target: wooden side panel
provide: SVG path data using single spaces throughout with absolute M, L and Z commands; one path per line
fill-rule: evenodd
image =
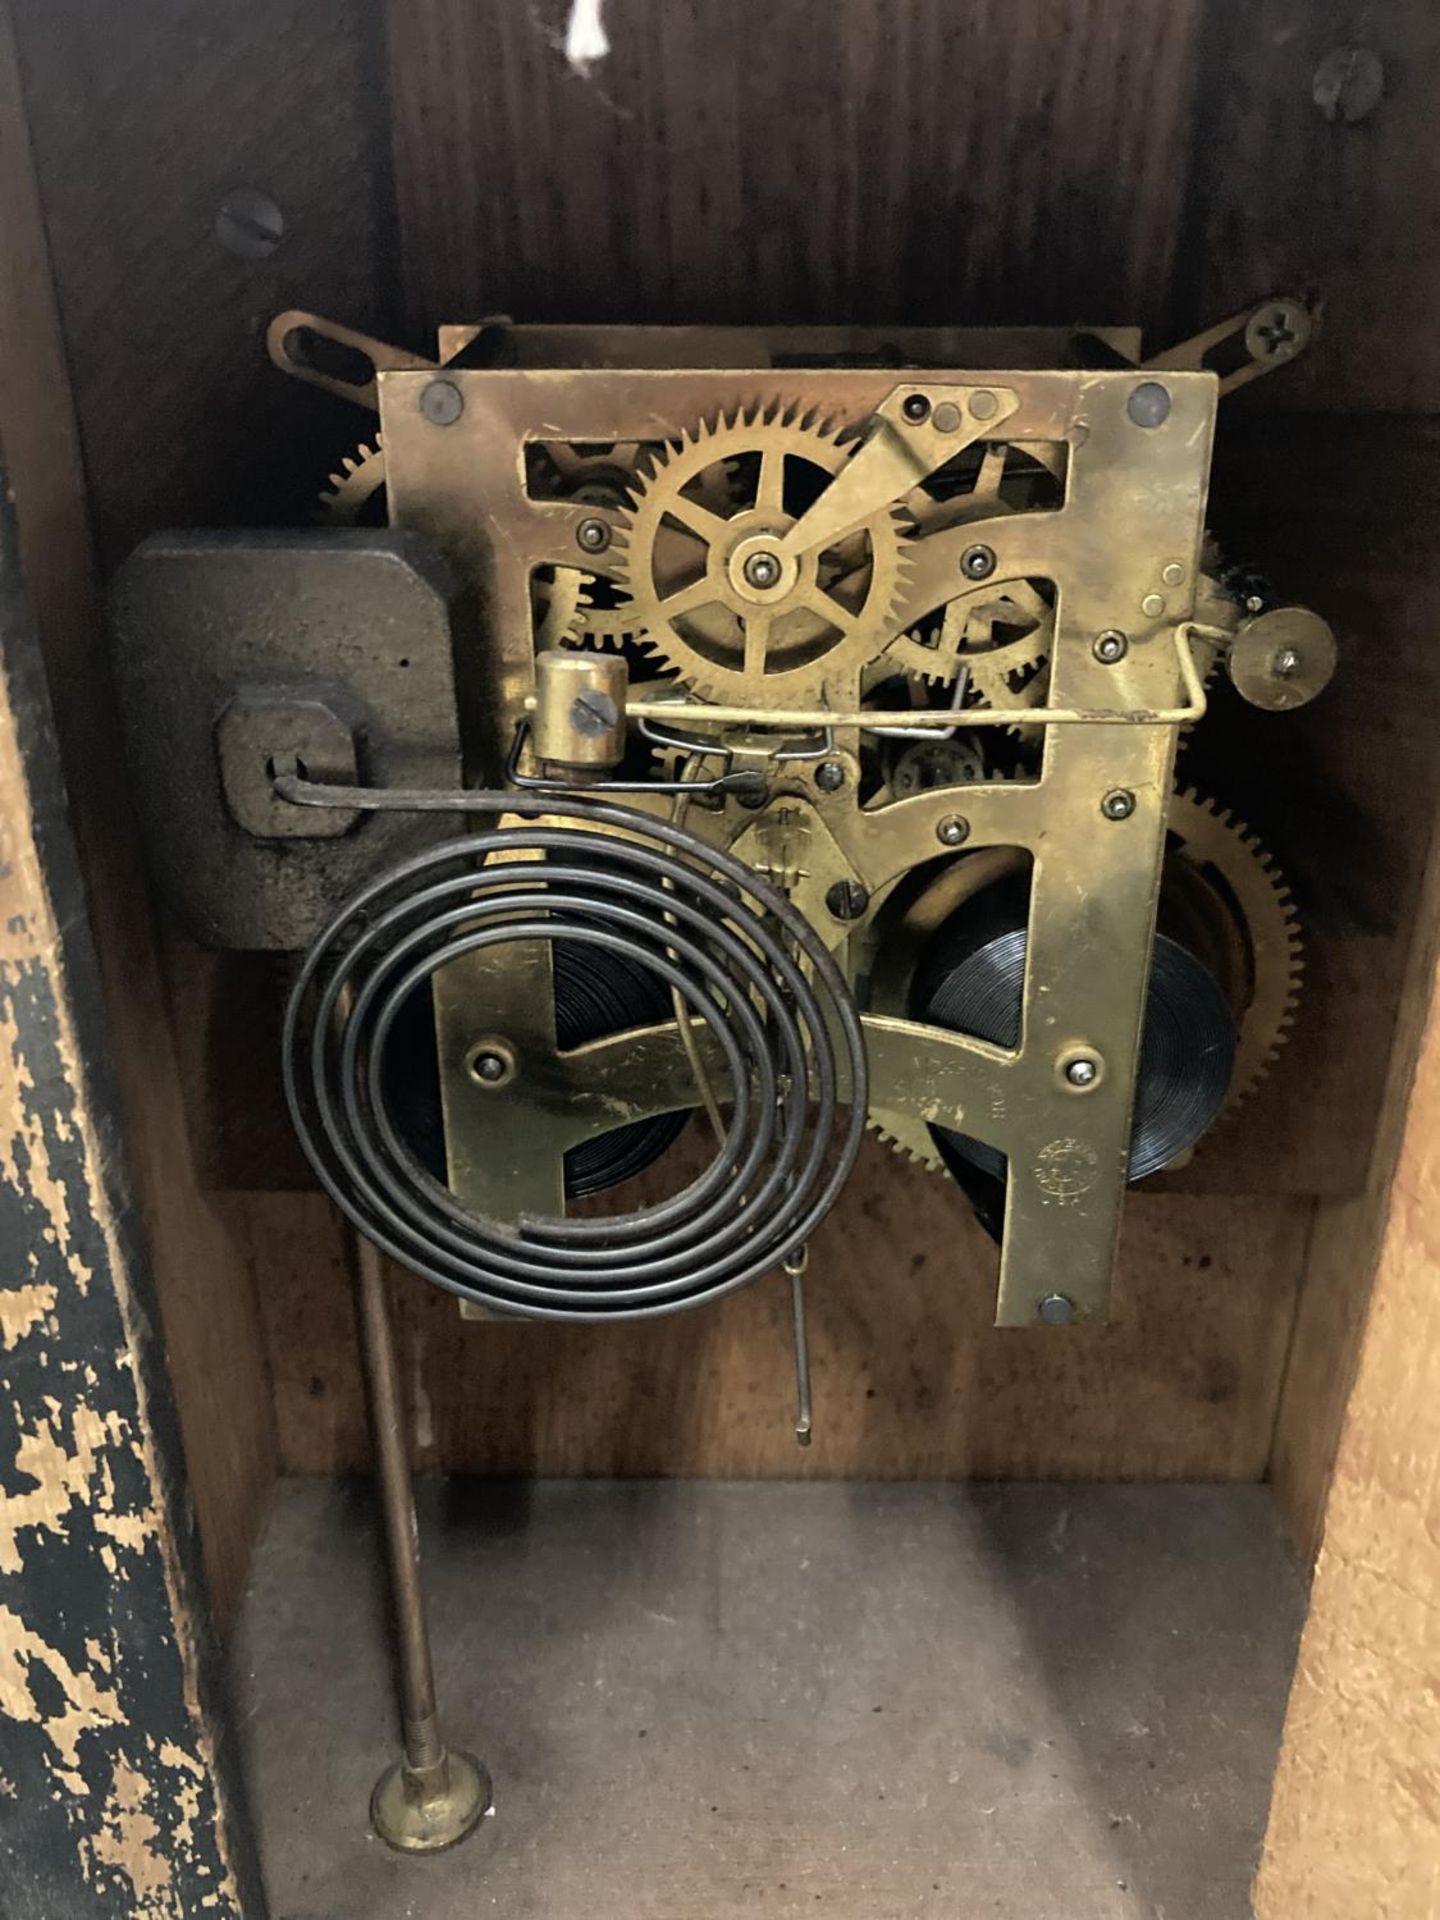
M 217 1615 L 225 1618 L 238 1595 L 275 1458 L 267 1369 L 253 1288 L 243 1257 L 212 1212 L 196 1181 L 138 847 L 134 837 L 110 696 L 76 426 L 58 325 L 7 9 L 0 5 L 0 411 L 0 428 L 19 527 L 20 547 L 67 772 L 70 807 L 82 853 L 123 1105 L 124 1145 L 152 1244 L 171 1364 L 179 1391 L 189 1469 Z M 129 473 L 143 474 L 138 437 L 129 447 Z
M 1346 0 L 1208 0 L 1202 99 L 1179 284 L 1181 331 L 1189 332 L 1270 292 L 1312 285 L 1327 304 L 1324 328 L 1313 350 L 1282 378 L 1258 382 L 1242 406 L 1428 412 L 1440 405 L 1440 340 L 1428 322 L 1440 252 L 1440 176 L 1432 106 L 1440 80 L 1440 15 L 1425 3 L 1358 8 Z M 1373 110 L 1355 123 L 1325 117 L 1314 100 L 1316 72 L 1328 55 L 1355 47 L 1381 56 L 1385 93 Z
M 396 1296 L 416 1460 L 424 1467 L 491 1473 L 756 1476 L 1261 1478 L 1265 1467 L 1309 1209 L 1297 1202 L 1136 1197 L 1127 1217 L 1114 1326 L 1077 1333 L 993 1328 L 994 1253 L 957 1193 L 869 1142 L 853 1185 L 814 1243 L 809 1285 L 817 1435 L 808 1452 L 795 1446 L 788 1298 L 777 1277 L 704 1311 L 616 1330 L 462 1322 L 449 1296 L 397 1275 Z M 270 1333 L 283 1461 L 295 1471 L 352 1470 L 368 1458 L 349 1289 L 327 1204 L 307 1195 L 252 1195 L 233 1203 L 247 1225 Z
M 1301 714 L 1279 722 L 1240 708 L 1232 696 L 1184 755 L 1184 773 L 1231 800 L 1282 860 L 1308 928 L 1305 997 L 1289 1049 L 1250 1109 L 1201 1152 L 1190 1177 L 1252 1179 L 1287 1168 L 1305 1170 L 1320 1194 L 1277 1426 L 1272 1471 L 1283 1510 L 1303 1557 L 1313 1559 L 1364 1319 L 1421 1021 L 1427 1004 L 1440 909 L 1434 842 L 1440 783 L 1433 728 L 1440 708 L 1440 661 L 1434 643 L 1440 608 L 1435 556 L 1440 540 L 1440 434 L 1428 420 L 1251 414 L 1232 422 L 1223 440 L 1214 493 L 1215 521 L 1235 557 L 1262 563 L 1285 597 L 1307 600 L 1335 622 L 1341 665 L 1328 693 Z
M 1355 1377 L 1374 1275 L 1391 1207 L 1391 1194 L 1414 1086 L 1417 1052 L 1427 1015 L 1440 946 L 1440 855 L 1433 830 L 1425 885 L 1416 913 L 1409 976 L 1392 1049 L 1384 1102 L 1365 1192 L 1351 1201 L 1322 1203 L 1317 1207 L 1298 1302 L 1295 1331 L 1280 1403 L 1271 1470 L 1281 1508 L 1303 1558 L 1312 1563 L 1319 1549 L 1343 1418 Z
M 276 312 L 295 306 L 319 309 L 374 333 L 388 332 L 394 268 L 378 7 L 353 0 L 136 0 L 119 8 L 105 0 L 12 0 L 53 261 L 102 560 L 111 567 L 145 534 L 166 527 L 303 519 L 340 452 L 373 430 L 369 415 L 276 372 L 264 352 L 263 330 Z M 223 201 L 236 188 L 258 189 L 275 201 L 285 226 L 278 247 L 266 257 L 239 256 L 219 243 L 214 226 Z
M 613 53 L 584 78 L 562 56 L 567 0 L 477 8 L 463 0 L 391 0 L 388 11 L 397 191 L 407 307 L 417 328 L 497 310 L 541 320 L 1077 322 L 1165 325 L 1183 195 L 1200 0 L 1085 0 L 1058 9 L 1044 0 L 906 0 L 822 0 L 778 6 L 759 0 L 610 0 L 605 17 Z
M 165 1365 L 158 1348 L 146 1250 L 113 1149 L 118 1123 L 81 887 L 8 506 L 0 526 L 0 1274 L 0 1810 L 4 1910 L 11 1920 L 58 1920 L 59 1916 L 213 1915 L 215 1920 L 262 1920 L 264 1909 L 247 1821 L 234 1789 L 228 1735 L 216 1704 L 216 1675 Z
M 1440 1409 L 1434 1370 L 1440 1333 L 1440 995 L 1433 992 L 1384 1235 L 1369 1322 L 1327 1511 L 1325 1539 L 1289 1711 L 1255 1908 L 1263 1920 L 1353 1920 L 1360 1914 L 1426 1920 L 1440 1908 L 1440 1726 L 1434 1703 L 1440 1684 Z

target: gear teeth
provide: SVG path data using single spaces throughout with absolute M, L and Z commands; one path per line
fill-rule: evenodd
M 652 546 L 669 497 L 714 465 L 723 467 L 733 485 L 740 455 L 773 451 L 811 458 L 834 477 L 849 459 L 832 422 L 821 420 L 820 409 L 783 397 L 746 396 L 687 428 L 637 480 L 627 519 L 629 537 L 615 536 L 615 571 L 603 570 L 633 596 L 631 608 L 608 625 L 634 636 L 647 634 L 659 656 L 695 694 L 720 702 L 765 703 L 779 708 L 812 704 L 816 687 L 857 675 L 890 644 L 912 558 L 901 551 L 910 523 L 881 508 L 863 522 L 874 560 L 861 618 L 841 632 L 821 660 L 811 667 L 791 667 L 767 677 L 744 673 L 739 644 L 733 648 L 735 663 L 708 661 L 653 601 L 658 583 L 651 580 Z M 722 590 L 716 604 L 743 618 L 747 609 Z
M 938 1153 L 933 1150 L 921 1151 L 914 1145 L 902 1139 L 872 1114 L 867 1120 L 867 1129 L 894 1154 L 927 1172 L 937 1174 L 944 1178 L 949 1178 L 948 1171 Z
M 1189 787 L 1177 790 L 1171 801 L 1171 828 L 1177 835 L 1183 853 L 1195 848 L 1194 859 L 1216 865 L 1237 901 L 1255 957 L 1255 989 L 1241 1022 L 1241 1050 L 1226 1109 L 1231 1114 L 1253 1094 L 1288 1039 L 1297 1015 L 1305 966 L 1300 920 L 1291 891 L 1278 864 L 1253 831 L 1231 811 Z M 1241 848 L 1248 866 L 1266 889 L 1263 904 L 1257 894 L 1253 916 L 1246 900 L 1245 874 L 1226 870 L 1222 848 Z M 1194 826 L 1204 821 L 1206 831 L 1223 836 L 1204 846 L 1204 833 L 1187 833 L 1183 815 L 1187 809 L 1195 815 Z M 1268 930 L 1257 924 L 1261 912 L 1272 911 L 1274 920 Z M 1282 978 L 1271 971 L 1262 980 L 1262 971 L 1283 969 Z M 1263 1021 L 1265 1030 L 1253 1032 L 1257 1021 Z
M 383 440 L 378 434 L 374 442 L 363 442 L 343 457 L 339 468 L 327 475 L 327 483 L 317 496 L 315 520 L 322 524 L 352 524 L 358 520 L 366 505 L 385 481 Z

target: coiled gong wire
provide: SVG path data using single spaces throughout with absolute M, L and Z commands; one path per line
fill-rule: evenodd
M 752 869 L 681 827 L 608 802 L 475 791 L 473 812 L 525 819 L 450 840 L 387 871 L 351 899 L 321 932 L 306 956 L 287 1007 L 283 1048 L 285 1090 L 299 1138 L 321 1182 L 354 1227 L 394 1259 L 439 1286 L 502 1314 L 570 1321 L 638 1319 L 680 1310 L 729 1293 L 777 1267 L 830 1210 L 853 1166 L 865 1124 L 868 1091 L 863 1029 L 844 978 L 805 917 Z M 647 968 L 710 1028 L 729 1088 L 730 1115 L 713 1161 L 680 1192 L 656 1204 L 608 1218 L 527 1217 L 501 1222 L 467 1210 L 412 1152 L 386 1102 L 386 1043 L 405 1001 L 455 958 L 519 942 L 544 941 L 621 957 Z

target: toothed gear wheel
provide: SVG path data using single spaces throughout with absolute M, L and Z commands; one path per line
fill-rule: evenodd
M 317 517 L 321 522 L 339 525 L 385 524 L 385 457 L 381 440 L 378 436 L 374 443 L 362 443 L 342 460 L 340 468 L 328 476 L 327 486 L 320 493 L 317 504 Z
M 981 704 L 995 708 L 1011 707 L 1037 709 L 1046 704 L 1049 692 L 1050 644 L 1053 638 L 1053 610 L 1049 610 L 1049 619 L 1044 631 L 1045 644 L 1032 660 L 1024 661 L 1004 648 L 990 657 L 991 665 L 985 665 L 985 655 L 972 662 L 972 687 Z M 1234 625 L 1237 616 L 1233 603 L 1225 599 L 1217 582 L 1205 573 L 1198 582 L 1195 617 L 1198 630 L 1191 631 L 1190 646 L 1202 686 L 1210 685 L 1225 655 L 1225 643 L 1216 637 L 1220 628 Z M 1024 746 L 1039 747 L 1042 728 L 1018 722 L 1006 730 Z M 1186 745 L 1195 722 L 1180 727 L 1180 746 Z
M 598 449 L 563 443 L 543 443 L 543 451 L 556 476 L 557 497 L 572 498 L 609 508 L 628 507 L 635 489 L 637 465 L 663 451 L 663 443 L 629 441 Z M 652 655 L 655 649 L 645 643 L 630 594 L 604 571 L 592 577 L 582 617 L 574 632 L 562 637 L 562 644 L 618 650 L 627 646 Z M 700 503 L 723 515 L 731 510 L 730 473 L 722 463 L 706 476 Z M 673 549 L 678 535 L 664 535 L 665 544 Z M 664 562 L 657 547 L 657 566 Z
M 537 650 L 543 650 L 563 645 L 575 645 L 583 637 L 593 583 L 592 576 L 581 570 L 557 566 L 537 571 L 532 577 L 532 609 Z
M 634 440 L 600 444 L 547 441 L 535 443 L 543 461 L 550 469 L 554 487 L 553 496 L 603 507 L 621 505 L 628 496 L 644 444 Z
M 708 421 L 652 458 L 639 480 L 633 506 L 615 544 L 619 583 L 632 596 L 634 629 L 696 694 L 723 704 L 793 707 L 817 704 L 834 688 L 841 700 L 853 699 L 860 673 L 888 644 L 905 568 L 903 515 L 889 506 L 822 551 L 787 556 L 776 543 L 851 459 L 855 443 L 841 443 L 834 426 L 772 403 Z M 727 473 L 728 510 L 718 512 L 712 503 L 716 469 Z
M 1283 874 L 1253 833 L 1235 817 L 1188 789 L 1172 795 L 1167 820 L 1170 842 L 1162 888 L 1162 912 L 1186 922 L 1191 940 L 1208 934 L 1212 950 L 1199 956 L 1208 961 L 1230 997 L 1240 1021 L 1236 1060 L 1225 1109 L 1230 1112 L 1255 1090 L 1287 1039 L 1298 1003 L 1303 969 L 1303 949 L 1297 912 Z M 1196 889 L 1197 883 L 1208 891 L 1208 903 Z
M 986 584 L 956 597 L 946 604 L 938 626 L 901 633 L 886 651 L 884 662 L 937 684 L 952 684 L 961 665 L 969 668 L 972 688 L 989 705 L 1004 705 L 1012 676 L 1035 671 L 1049 660 L 1054 628 L 1054 609 L 1030 582 L 1023 580 Z
M 927 1171 L 951 1178 L 949 1172 L 935 1147 L 929 1127 L 923 1121 L 892 1111 L 872 1110 L 867 1122 L 868 1130 L 894 1153 Z

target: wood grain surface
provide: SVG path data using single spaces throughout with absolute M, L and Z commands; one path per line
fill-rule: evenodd
M 1427 321 L 1440 252 L 1440 145 L 1435 136 L 1434 99 L 1440 80 L 1440 13 L 1418 1 L 1359 8 L 1344 0 L 1208 0 L 1200 97 L 1176 315 L 1185 333 L 1271 292 L 1311 285 L 1325 301 L 1324 325 L 1311 352 L 1282 378 L 1259 382 L 1241 404 L 1245 409 L 1306 406 L 1322 411 L 1430 412 L 1440 404 L 1440 340 Z M 1384 94 L 1372 111 L 1356 122 L 1328 118 L 1315 103 L 1315 80 L 1322 61 L 1351 48 L 1380 57 Z
M 238 1598 L 254 1533 L 274 1471 L 275 1451 L 265 1355 L 249 1271 L 196 1181 L 139 845 L 134 832 L 113 712 L 78 440 L 7 9 L 0 6 L 0 427 L 40 658 L 49 687 L 105 990 L 109 1045 L 119 1082 L 126 1156 L 148 1232 L 213 1606 L 223 1621 Z
M 612 0 L 605 15 L 613 53 L 585 79 L 563 60 L 564 0 L 505 0 L 479 14 L 466 0 L 391 0 L 387 14 L 405 306 L 416 328 L 499 310 L 541 320 L 1103 322 L 1165 327 L 1185 184 L 1201 0 L 1081 0 L 1058 7 L 1041 0 L 815 0 L 780 6 L 757 0 Z
M 1255 1892 L 1261 1920 L 1353 1920 L 1360 1914 L 1426 1920 L 1440 1909 L 1440 1720 L 1433 1709 L 1440 1676 L 1436 1597 L 1440 1587 L 1440 1403 L 1434 1380 L 1440 1328 L 1440 1004 L 1433 978 L 1424 1037 L 1385 1225 L 1371 1311 L 1328 1505 L 1326 1531 L 1281 1751 L 1266 1852 Z
M 1365 1191 L 1353 1200 L 1321 1201 L 1314 1216 L 1276 1426 L 1270 1471 L 1286 1522 L 1306 1565 L 1314 1562 L 1326 1526 L 1328 1497 L 1346 1408 L 1355 1378 L 1376 1270 L 1391 1209 L 1391 1191 L 1416 1089 L 1417 1055 L 1427 1018 L 1440 948 L 1440 840 L 1431 829 L 1424 880 L 1414 916 L 1415 929 Z
M 299 305 L 329 312 L 373 333 L 390 328 L 395 266 L 377 9 L 347 0 L 249 0 L 237 6 L 207 0 L 145 0 L 118 8 L 103 0 L 12 0 L 51 252 L 102 560 L 112 568 L 143 535 L 159 528 L 292 520 L 305 514 L 339 453 L 372 430 L 368 414 L 278 374 L 264 353 L 264 328 L 276 312 Z M 282 242 L 268 258 L 239 257 L 218 242 L 214 225 L 223 201 L 237 187 L 270 195 L 285 222 Z
M 778 1277 L 704 1311 L 619 1329 L 462 1322 L 452 1299 L 406 1275 L 394 1287 L 416 1458 L 421 1466 L 501 1474 L 691 1474 L 1259 1479 L 1264 1473 L 1309 1212 L 1300 1202 L 1136 1197 L 1127 1213 L 1113 1326 L 1075 1333 L 993 1328 L 995 1254 L 958 1193 L 869 1141 L 852 1185 L 814 1242 L 809 1287 L 817 1436 L 809 1451 L 796 1447 L 788 1301 Z M 294 1471 L 350 1470 L 368 1458 L 347 1276 L 327 1203 L 310 1195 L 248 1195 L 228 1202 L 250 1246 L 269 1332 L 283 1462 Z

